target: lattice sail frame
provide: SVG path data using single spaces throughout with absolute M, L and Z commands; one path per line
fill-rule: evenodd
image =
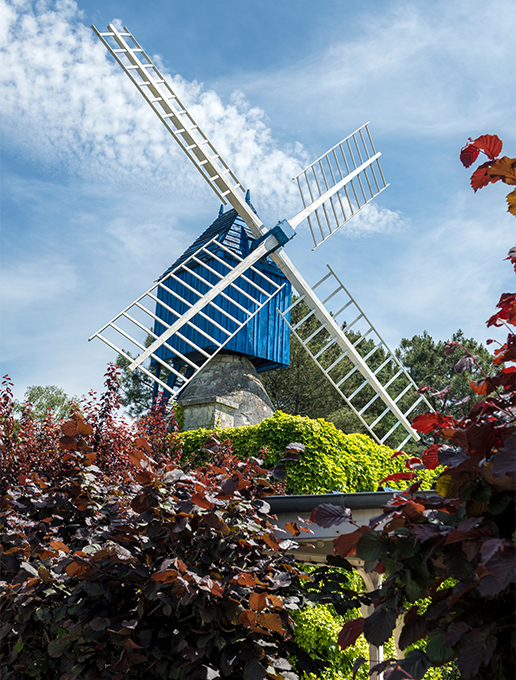
M 306 215 L 314 243 L 314 250 L 387 187 L 379 161 L 381 153 L 376 152 L 367 123 L 339 143 L 293 178 L 297 182 L 304 208 L 313 210 L 311 215 Z M 303 218 L 303 210 L 295 219 Z
M 334 320 L 338 321 L 350 343 L 348 348 L 344 350 L 337 336 L 328 325 L 320 322 L 301 296 L 283 313 L 277 310 L 289 326 L 292 333 L 315 362 L 332 385 L 370 434 L 378 443 L 401 449 L 413 435 L 409 434 L 400 442 L 394 432 L 404 422 L 394 410 L 390 400 L 399 407 L 405 419 L 419 406 L 431 411 L 430 403 L 417 392 L 418 388 L 404 367 L 379 334 L 350 293 L 328 264 L 329 271 L 313 288 L 324 295 L 323 302 Z M 371 378 L 363 368 L 363 364 L 367 365 L 370 371 L 378 380 L 382 389 L 372 389 L 370 384 Z M 358 361 L 352 355 L 353 351 L 358 352 L 363 362 Z M 378 400 L 383 401 L 383 409 L 378 413 Z
M 375 390 L 409 434 L 417 442 L 420 437 L 411 427 L 406 417 L 374 374 L 299 271 L 293 264 L 273 236 L 267 236 L 267 229 L 245 199 L 245 189 L 188 112 L 174 91 L 126 27 L 121 31 L 110 23 L 107 33 L 100 33 L 93 25 L 93 29 L 181 147 L 222 202 L 229 203 L 246 223 L 253 237 L 271 239 L 269 257 L 281 270 L 316 318 Z M 353 170 L 344 177 L 334 169 L 330 172 L 330 153 L 338 156 L 336 146 L 305 170 L 308 194 L 312 196 L 301 212 L 277 226 L 288 224 L 292 229 L 315 212 L 312 224 L 318 223 L 319 234 L 313 229 L 315 248 L 343 225 L 336 208 L 343 200 L 341 192 L 352 191 L 358 202 L 347 206 L 355 213 L 387 186 L 378 162 L 379 154 L 374 150 L 367 126 L 364 127 L 373 152 L 367 149 L 362 127 L 339 144 L 344 148 L 344 142 L 351 147 L 358 145 L 359 166 L 354 158 L 351 162 Z M 174 332 L 180 323 L 178 320 L 130 365 L 131 370 L 138 367 Z M 358 188 L 363 189 L 365 181 L 371 189 L 370 196 L 364 191 L 364 202 L 358 199 Z M 333 226 L 330 220 L 322 227 L 322 216 L 326 219 L 330 212 L 337 219 Z M 117 317 L 92 337 L 98 336 L 119 317 Z M 373 164 L 378 169 L 382 185 L 375 174 Z M 374 186 L 369 180 L 366 171 L 373 174 Z M 326 162 L 328 165 L 327 174 L 323 176 Z M 114 350 L 119 351 L 115 345 L 107 342 Z M 360 144 L 363 139 L 364 143 L 363 156 Z M 158 380 L 161 387 L 167 389 L 163 382 Z M 343 211 L 343 215 L 348 220 L 350 216 Z
M 183 389 L 212 358 L 267 304 L 275 297 L 286 284 L 279 284 L 254 266 L 255 262 L 266 254 L 269 243 L 265 242 L 245 258 L 241 258 L 221 243 L 215 237 L 159 280 L 148 290 L 128 306 L 89 339 L 97 337 L 129 361 L 131 370 L 138 369 L 172 395 Z M 158 364 L 173 376 L 172 384 L 163 381 L 143 364 L 147 360 Z M 178 312 L 164 302 L 158 293 L 159 289 L 176 299 L 176 303 L 184 309 L 183 313 Z M 188 353 L 182 353 L 167 341 L 172 337 L 180 340 L 189 347 Z M 174 323 L 169 323 L 155 313 L 158 306 L 175 317 Z M 207 351 L 194 340 L 197 335 L 209 341 L 211 351 Z M 122 338 L 132 344 L 129 350 L 123 349 L 115 343 L 114 338 Z M 213 261 L 226 270 L 223 274 L 211 265 L 209 261 Z M 213 317 L 222 315 L 225 319 L 226 327 L 217 322 Z M 247 308 L 231 296 L 233 292 L 239 299 L 246 298 Z M 129 352 L 135 347 L 140 353 L 136 360 Z M 155 324 L 159 324 L 164 330 L 159 336 L 155 332 Z M 162 359 L 163 349 L 171 355 L 169 360 Z M 146 348 L 145 341 L 148 336 L 153 338 L 152 344 Z M 176 290 L 166 285 L 170 282 L 184 290 Z M 234 262 L 234 266 L 220 256 L 223 254 Z M 198 299 L 195 304 L 188 299 L 194 294 Z M 173 363 L 182 364 L 182 369 L 178 370 Z M 191 359 L 194 352 L 196 360 Z

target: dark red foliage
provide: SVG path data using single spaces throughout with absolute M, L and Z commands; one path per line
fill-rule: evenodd
M 428 469 L 433 470 L 437 468 L 439 464 L 439 445 L 433 444 L 424 451 L 422 455 L 422 461 L 427 470 Z
M 477 160 L 478 156 L 481 151 L 487 155 L 490 160 L 494 161 L 501 152 L 503 145 L 502 141 L 495 135 L 483 135 L 474 140 L 469 139 L 467 144 L 461 149 L 460 155 L 460 159 L 465 167 L 469 167 Z
M 299 679 L 287 658 L 294 654 L 300 667 L 309 674 L 324 666 L 323 661 L 313 660 L 290 639 L 294 628 L 290 612 L 304 605 L 306 592 L 300 585 L 310 579 L 284 551 L 295 549 L 297 543 L 276 538 L 275 527 L 269 523 L 270 507 L 263 497 L 271 487 L 266 473 L 255 459 L 237 463 L 215 438 L 207 443 L 213 463 L 194 470 L 191 463 L 179 466 L 169 461 L 160 466 L 155 460 L 165 431 L 155 422 L 148 438 L 138 437 L 130 444 L 122 482 L 114 484 L 87 456 L 103 455 L 110 464 L 107 438 L 119 446 L 108 409 L 101 406 L 115 401 L 105 398 L 101 403 L 100 427 L 89 426 L 79 417 L 62 424 L 63 460 L 56 476 L 45 481 L 35 474 L 10 487 L 1 500 L 0 587 L 0 670 L 3 677 L 19 680 L 32 676 L 36 667 L 40 680 L 151 678 L 219 678 L 252 680 L 259 677 Z M 97 446 L 81 453 L 81 438 Z
M 471 166 L 477 159 L 480 153 L 480 149 L 473 143 L 467 143 L 461 150 L 460 155 L 460 159 L 463 164 L 466 168 Z
M 516 325 L 516 294 L 506 293 L 501 296 L 497 306 L 500 311 L 495 314 L 486 322 L 487 326 L 501 326 L 507 323 L 512 325 Z

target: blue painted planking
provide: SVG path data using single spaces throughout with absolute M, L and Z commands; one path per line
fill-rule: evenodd
M 288 365 L 289 361 L 290 330 L 275 309 L 284 311 L 291 303 L 291 287 L 281 271 L 269 260 L 261 260 L 254 266 L 284 288 L 229 341 L 224 350 L 247 356 L 260 372 Z M 160 280 L 214 238 L 242 258 L 248 255 L 253 239 L 245 224 L 233 209 L 221 214 L 209 228 L 202 234 L 162 276 Z M 221 344 L 228 336 L 202 316 L 198 315 L 191 320 L 194 326 L 208 334 Z M 205 350 L 210 351 L 216 347 L 212 342 L 189 326 L 181 329 L 181 334 Z M 157 297 L 180 315 L 187 310 L 186 304 L 160 286 Z M 177 281 L 167 279 L 163 284 L 192 304 L 200 298 Z M 202 294 L 207 291 L 208 287 L 185 269 L 177 273 L 177 277 Z M 210 307 L 206 314 L 232 334 L 236 328 L 233 322 L 220 312 Z M 175 336 L 167 342 L 175 350 L 194 359 L 196 354 L 189 343 Z M 228 300 L 219 295 L 215 300 L 216 304 L 242 321 L 247 316 Z M 246 296 L 231 288 L 226 291 L 229 297 L 252 312 L 257 308 Z M 155 314 L 169 325 L 177 318 L 157 302 Z M 254 286 L 239 278 L 236 283 L 249 294 L 255 294 Z M 228 270 L 214 258 L 209 263 L 212 268 L 224 275 Z M 168 360 L 174 356 L 164 345 L 157 351 L 161 359 Z M 264 280 L 252 271 L 245 275 L 256 282 Z M 156 322 L 154 331 L 158 336 L 163 332 L 164 326 Z M 219 249 L 217 255 L 227 262 L 229 256 Z M 209 272 L 210 282 L 214 284 L 220 279 Z M 194 269 L 198 269 L 203 265 L 198 265 Z

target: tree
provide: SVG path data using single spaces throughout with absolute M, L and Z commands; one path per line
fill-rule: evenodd
M 153 388 L 149 380 L 139 370 L 131 371 L 128 369 L 130 362 L 125 356 L 118 355 L 116 363 L 120 370 L 120 387 L 121 393 L 120 397 L 121 403 L 126 409 L 128 414 L 132 417 L 138 418 L 149 411 L 152 405 Z
M 44 418 L 47 414 L 49 410 L 56 419 L 64 419 L 69 417 L 73 405 L 77 406 L 78 401 L 76 397 L 69 397 L 63 389 L 54 385 L 46 386 L 29 386 L 25 392 L 22 402 L 15 402 L 14 407 L 16 413 L 21 415 L 28 406 L 32 414 L 38 418 Z
M 493 375 L 496 369 L 492 366 L 493 356 L 483 345 L 472 338 L 466 339 L 460 329 L 452 335 L 451 342 L 458 342 L 463 347 L 457 349 L 454 357 L 445 353 L 446 342 L 434 340 L 425 330 L 422 335 L 415 335 L 411 339 L 403 338 L 395 353 L 405 366 L 416 384 L 420 387 L 429 385 L 443 396 L 437 397 L 430 391 L 426 391 L 426 396 L 430 399 L 434 408 L 440 408 L 450 392 L 455 398 L 449 402 L 450 413 L 460 417 L 461 410 L 468 414 L 475 400 L 479 398 L 472 395 L 469 386 L 469 381 L 483 377 L 484 372 Z M 476 363 L 468 364 L 468 368 L 460 373 L 455 370 L 458 356 L 465 356 L 469 354 L 476 357 Z

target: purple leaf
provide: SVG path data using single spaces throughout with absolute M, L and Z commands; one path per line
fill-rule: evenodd
M 452 400 L 452 402 L 451 402 L 453 406 L 459 406 L 467 403 L 471 398 L 469 394 L 461 399 L 455 400 L 457 399 Z
M 363 657 L 358 657 L 355 661 L 352 668 L 352 680 L 355 680 L 356 675 L 360 667 L 365 663 L 366 663 L 366 659 Z
M 450 356 L 459 346 L 460 348 L 460 343 L 459 343 L 455 341 L 448 341 L 450 342 L 446 342 L 444 352 L 446 356 Z
M 454 367 L 455 372 L 459 374 L 463 373 L 465 370 L 469 370 L 476 365 L 476 361 L 479 357 L 476 355 L 466 355 L 461 357 Z
M 516 477 L 516 435 L 511 435 L 505 442 L 503 447 L 499 449 L 492 459 L 493 465 L 493 473 L 497 478 L 502 479 L 507 474 L 512 477 Z
M 496 647 L 496 640 L 494 636 L 482 634 L 477 630 L 473 630 L 462 638 L 459 648 L 459 653 L 457 659 L 457 664 L 461 672 L 462 676 L 468 678 L 477 675 L 481 666 L 487 666 L 493 654 Z
M 493 575 L 489 574 L 482 579 L 477 587 L 477 591 L 484 597 L 491 597 L 497 595 L 504 589 L 498 580 L 497 580 Z
M 352 514 L 350 509 L 343 506 L 338 506 L 331 504 L 321 504 L 313 509 L 309 520 L 324 528 L 328 528 L 335 525 L 339 525 L 344 522 L 352 520 Z
M 499 582 L 504 589 L 511 583 L 516 582 L 516 549 L 510 545 L 505 545 L 502 550 L 498 550 L 484 565 Z
M 438 526 L 434 524 L 419 524 L 412 527 L 412 532 L 417 539 L 422 543 L 426 541 L 439 535 L 441 532 Z
M 469 459 L 468 453 L 462 448 L 458 449 L 447 445 L 443 445 L 439 448 L 438 455 L 439 465 L 455 468 L 462 463 Z
M 463 521 L 458 525 L 457 529 L 460 531 L 468 532 L 484 519 L 481 515 L 478 517 L 471 517 Z
M 398 661 L 398 665 L 400 670 L 396 670 L 389 676 L 389 680 L 407 680 L 407 675 L 415 680 L 421 680 L 424 676 L 432 664 L 428 656 L 420 648 L 409 652 L 404 659 Z
M 445 395 L 450 394 L 451 394 L 451 387 L 452 386 L 448 385 L 440 391 L 436 391 L 432 396 L 441 398 L 442 399 Z
M 391 636 L 396 624 L 397 615 L 395 610 L 389 610 L 382 608 L 377 608 L 365 621 L 363 631 L 365 637 L 368 642 L 376 646 L 381 646 L 387 642 Z
M 270 475 L 271 473 L 272 477 L 281 481 L 285 480 L 287 475 L 287 473 L 284 464 L 278 464 L 272 469 Z
M 469 625 L 463 622 L 457 622 L 451 624 L 448 628 L 444 636 L 444 644 L 450 647 L 454 647 L 459 641 L 466 632 L 470 629 Z
M 295 442 L 288 444 L 285 449 L 285 453 L 292 451 L 297 452 L 301 452 L 305 451 L 305 445 L 301 443 Z
M 280 588 L 288 587 L 292 582 L 292 578 L 289 573 L 283 572 L 275 572 L 272 578 L 272 589 L 276 590 Z
M 426 632 L 426 619 L 422 616 L 418 614 L 413 614 L 406 622 L 402 630 L 399 640 L 399 645 L 400 649 L 404 649 L 424 636 Z
M 95 631 L 100 631 L 106 629 L 110 624 L 110 619 L 106 617 L 97 617 L 90 622 L 90 628 Z
M 221 488 L 224 493 L 228 495 L 232 495 L 238 487 L 239 481 L 237 476 L 233 474 L 233 476 L 224 480 L 221 484 Z
M 243 671 L 243 680 L 261 680 L 267 676 L 266 670 L 257 658 L 253 657 L 246 662 Z

